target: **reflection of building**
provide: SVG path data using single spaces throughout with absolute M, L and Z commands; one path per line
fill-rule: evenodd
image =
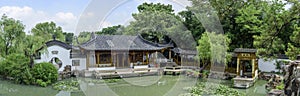
M 35 61 L 36 63 L 43 62 L 50 62 L 54 58 L 58 58 L 62 65 L 59 71 L 62 71 L 66 65 L 72 65 L 72 69 L 81 70 L 110 70 L 122 68 L 130 68 L 130 65 L 137 66 L 146 66 L 144 67 L 153 66 L 158 67 L 159 65 L 157 63 L 174 61 L 178 66 L 182 64 L 188 66 L 198 66 L 195 62 L 190 63 L 189 59 L 193 59 L 195 55 L 196 51 L 189 51 L 183 50 L 179 48 L 174 48 L 172 43 L 164 44 L 159 44 L 147 41 L 139 35 L 138 36 L 116 35 L 96 35 L 92 34 L 90 40 L 78 46 L 72 46 L 54 39 L 46 43 L 48 49 L 43 54 L 39 54 Z M 185 61 L 187 63 L 181 63 Z

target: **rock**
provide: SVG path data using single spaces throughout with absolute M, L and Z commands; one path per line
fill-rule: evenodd
M 272 89 L 270 92 L 268 92 L 267 96 L 283 96 L 283 90 Z

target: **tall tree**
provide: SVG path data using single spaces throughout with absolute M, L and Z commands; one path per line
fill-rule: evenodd
M 200 21 L 200 19 L 196 18 L 198 17 L 194 15 L 196 14 L 189 10 L 185 11 L 183 11 L 179 12 L 179 16 L 180 16 L 185 27 L 190 31 L 191 31 L 192 35 L 195 40 L 199 40 L 201 36 L 201 34 L 205 32 L 205 29 Z
M 80 32 L 78 36 L 74 36 L 73 45 L 78 45 L 83 43 L 89 40 L 90 40 L 91 36 L 91 32 Z
M 65 38 L 65 42 L 68 44 L 72 44 L 74 37 L 74 33 L 71 33 L 63 32 L 63 34 Z
M 154 42 L 163 43 L 169 42 L 169 40 L 170 40 L 168 36 L 170 32 L 175 31 L 174 29 L 176 29 L 176 31 L 180 32 L 178 29 L 174 28 L 175 26 L 179 28 L 182 28 L 183 25 L 181 21 L 178 16 L 175 15 L 171 5 L 166 5 L 159 3 L 155 4 L 153 3 L 147 4 L 149 3 L 142 3 L 144 4 L 138 6 L 138 9 L 139 13 L 136 13 L 132 14 L 132 15 L 135 20 L 135 21 L 130 22 L 130 25 L 125 28 L 125 34 L 134 35 L 141 34 L 144 38 Z M 179 30 L 182 32 L 188 31 L 184 28 Z
M 198 57 L 200 60 L 203 66 L 202 71 L 208 64 L 221 65 L 226 64 L 226 61 L 227 63 L 229 59 L 230 61 L 230 56 L 227 52 L 228 48 L 229 50 L 229 45 L 231 41 L 230 40 L 226 35 L 222 34 L 217 34 L 214 32 L 204 32 L 201 37 L 202 38 L 198 40 L 199 45 L 197 47 L 199 57 L 198 55 Z
M 21 45 L 22 47 L 21 46 L 23 53 L 24 51 L 25 56 L 29 58 L 29 64 L 31 68 L 33 67 L 34 63 L 35 56 L 37 56 L 39 54 L 38 51 L 44 50 L 46 46 L 44 42 L 44 38 L 40 36 L 31 35 L 27 35 L 26 37 L 22 39 L 23 41 Z
M 44 37 L 43 41 L 44 43 L 52 39 L 53 36 L 55 36 L 55 38 L 61 41 L 65 42 L 65 38 L 63 34 L 62 28 L 59 26 L 55 26 L 57 25 L 53 22 L 45 22 L 43 23 L 39 23 L 33 28 L 32 28 L 31 32 L 32 32 L 34 36 L 41 36 L 43 39 Z
M 289 58 L 289 59 L 294 60 L 295 60 L 297 55 L 300 55 L 300 38 L 299 40 L 300 36 L 300 29 L 299 25 L 295 25 L 295 27 L 294 25 L 295 29 L 293 33 L 290 37 L 290 38 L 292 42 L 288 43 L 288 47 L 285 53 Z
M 116 25 L 118 26 L 113 26 L 105 28 L 104 27 L 101 31 L 97 32 L 96 33 L 96 34 L 107 35 L 120 35 L 120 33 L 118 33 L 118 32 L 122 26 L 120 25 Z
M 12 19 L 14 18 L 9 18 L 5 15 L 3 15 L 0 21 L 0 39 L 1 55 L 7 56 L 8 55 L 17 51 L 19 51 L 18 48 L 19 44 L 21 43 L 21 39 L 25 36 L 24 28 L 25 26 L 18 20 Z
M 260 35 L 255 35 L 254 38 L 255 39 L 254 44 L 258 50 L 258 54 L 259 54 L 264 57 L 276 57 L 277 54 L 283 54 L 287 49 L 290 45 L 288 43 L 292 42 L 290 38 L 289 38 L 293 33 L 293 31 L 298 30 L 293 26 L 296 25 L 299 20 L 300 12 L 299 2 L 283 2 L 280 0 L 274 0 L 272 1 L 264 1 L 261 3 L 262 9 L 261 9 L 263 13 L 261 18 L 263 23 L 262 24 L 259 28 Z M 291 8 L 286 10 L 285 6 L 289 3 L 293 3 Z M 252 26 L 251 26 L 249 27 L 256 28 Z M 294 0 L 289 0 L 292 1 Z M 295 31 L 298 32 L 300 31 Z

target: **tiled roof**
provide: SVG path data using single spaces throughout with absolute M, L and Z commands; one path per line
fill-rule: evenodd
M 236 52 L 241 52 L 250 53 L 254 53 L 258 51 L 256 49 L 242 48 L 237 48 L 233 51 Z
M 93 38 L 92 38 L 88 41 L 84 43 L 79 46 L 80 47 L 87 50 L 158 50 L 172 46 L 170 44 L 166 44 L 162 45 L 163 44 L 158 44 L 151 42 L 148 41 L 144 39 L 139 35 L 137 36 L 119 35 L 98 35 Z
M 191 54 L 196 55 L 197 54 L 197 50 L 188 50 L 182 49 L 177 47 L 177 48 L 172 49 L 173 52 L 181 54 Z
M 56 45 L 63 47 L 67 49 L 71 49 L 72 47 L 72 46 L 63 42 L 56 40 L 53 40 L 46 42 L 47 47 L 51 46 Z

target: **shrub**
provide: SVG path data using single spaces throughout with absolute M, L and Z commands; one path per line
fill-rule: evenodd
M 15 83 L 21 83 L 30 84 L 31 79 L 32 81 L 31 73 L 28 71 L 30 70 L 29 65 L 29 58 L 22 54 L 10 54 L 1 62 L 0 63 L 1 70 L 0 74 L 5 78 L 12 78 Z
M 31 71 L 33 78 L 37 79 L 36 80 L 36 82 L 35 83 L 43 87 L 47 86 L 48 85 L 57 81 L 58 76 L 58 72 L 54 65 L 50 63 L 37 63 L 39 64 L 35 64 Z

